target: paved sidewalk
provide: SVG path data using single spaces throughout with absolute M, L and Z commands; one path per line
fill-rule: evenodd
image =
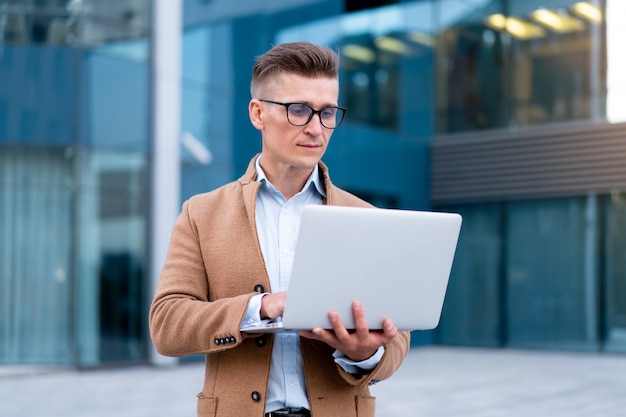
M 552 352 L 497 349 L 478 349 L 430 347 L 413 349 L 399 371 L 390 379 L 371 388 L 377 399 L 377 416 L 472 417 L 626 417 L 626 355 Z M 195 417 L 195 394 L 201 389 L 203 366 L 198 363 L 187 364 L 165 368 L 137 367 L 108 370 L 86 371 L 0 367 L 0 417 Z

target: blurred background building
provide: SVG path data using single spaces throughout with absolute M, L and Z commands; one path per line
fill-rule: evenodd
M 147 313 L 160 260 L 155 236 L 172 225 L 160 218 L 154 194 L 176 207 L 193 194 L 208 191 L 240 176 L 261 139 L 248 120 L 249 83 L 254 57 L 280 42 L 306 40 L 334 47 L 341 53 L 341 104 L 349 109 L 345 121 L 335 134 L 325 158 L 335 183 L 382 207 L 458 211 L 465 218 L 439 329 L 415 334 L 413 343 L 626 352 L 626 77 L 626 61 L 621 44 L 626 38 L 626 3 L 619 0 L 421 0 L 417 1 L 299 0 L 183 0 L 179 52 L 168 65 L 181 68 L 173 89 L 180 97 L 158 95 L 160 24 L 154 6 L 168 1 L 128 0 L 0 0 L 0 364 L 60 364 L 87 367 L 151 361 L 152 356 L 147 328 Z M 157 107 L 169 103 L 178 133 L 158 139 L 159 121 L 170 118 Z M 162 170 L 162 141 L 175 147 L 173 170 Z M 168 177 L 176 186 L 164 186 Z

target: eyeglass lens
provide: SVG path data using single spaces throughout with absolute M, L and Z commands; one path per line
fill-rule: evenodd
M 294 125 L 299 126 L 305 125 L 311 120 L 314 110 L 306 104 L 300 103 L 292 103 L 287 108 L 287 114 L 289 122 Z M 343 116 L 343 110 L 336 107 L 326 107 L 316 112 L 319 114 L 322 125 L 328 128 L 335 128 L 341 123 Z

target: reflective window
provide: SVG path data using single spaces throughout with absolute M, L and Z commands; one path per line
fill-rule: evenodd
M 515 128 L 555 122 L 605 118 L 607 93 L 606 45 L 604 12 L 599 1 L 551 0 L 539 3 L 522 0 L 478 0 L 465 2 L 454 0 L 431 0 L 410 2 L 363 10 L 299 25 L 280 31 L 277 37 L 279 42 L 302 39 L 337 47 L 342 58 L 341 77 L 342 104 L 348 107 L 347 120 L 408 135 L 426 134 L 434 122 L 438 133 L 447 133 L 500 128 Z M 609 53 L 609 61 L 619 69 L 621 54 Z M 624 91 L 622 78 L 613 77 L 613 90 Z M 620 33 L 617 28 L 610 33 L 615 45 Z M 606 5 L 618 11 L 619 5 Z M 621 107 L 613 105 L 614 113 Z
M 99 0 L 27 2 L 0 0 L 0 182 L 0 363 L 38 363 L 96 365 L 106 362 L 138 361 L 145 358 L 147 345 L 145 288 L 148 214 L 147 195 L 149 88 L 148 30 L 149 2 L 145 0 L 114 2 Z
M 84 227 L 91 227 L 97 234 L 84 234 L 83 244 L 97 254 L 97 275 L 93 277 L 99 294 L 99 307 L 95 312 L 98 318 L 100 362 L 111 362 L 140 360 L 145 350 L 146 304 L 142 295 L 147 287 L 146 276 L 147 201 L 149 201 L 146 155 L 106 151 L 98 151 L 82 160 L 87 163 L 82 177 L 90 186 L 85 197 L 86 207 L 93 209 L 93 213 L 83 213 Z M 93 309 L 91 305 L 79 303 L 83 309 Z M 84 219 L 91 214 L 94 218 Z
M 201 26 L 187 30 L 183 33 L 181 125 L 182 135 L 181 148 L 182 170 L 181 192 L 183 200 L 195 194 L 210 190 L 230 181 L 234 176 L 232 163 L 233 157 L 232 139 L 233 119 L 232 109 L 234 100 L 232 87 L 235 76 L 233 65 L 232 37 L 233 30 L 229 24 Z M 240 111 L 241 115 L 247 116 L 246 111 Z M 249 100 L 249 93 L 247 93 L 243 98 Z M 219 65 L 211 64 L 219 61 Z
M 51 363 L 70 364 L 73 360 L 72 326 L 73 244 L 71 231 L 74 218 L 73 186 L 71 166 L 64 151 L 40 148 L 22 149 L 15 146 L 5 146 L 0 149 L 0 363 Z
M 149 77 L 148 42 L 143 39 L 104 45 L 90 50 L 81 57 L 83 88 L 81 92 L 82 104 L 80 141 L 89 147 L 148 152 L 149 146 L 148 122 L 149 116 Z
M 626 3 L 622 0 L 604 0 L 606 11 L 606 40 L 607 90 L 607 98 L 606 102 L 607 110 L 607 119 L 613 123 L 626 122 L 626 79 L 623 75 L 626 74 L 626 56 L 624 53 L 624 39 L 626 39 L 626 26 L 624 23 L 624 16 L 626 16 Z
M 316 21 L 280 31 L 277 35 L 277 42 L 295 41 L 303 39 L 337 48 L 341 58 L 340 77 L 341 105 L 348 108 L 346 120 L 358 124 L 384 129 L 398 134 L 412 136 L 428 136 L 432 133 L 433 57 L 434 45 L 431 1 L 398 4 L 368 9 Z
M 625 350 L 624 303 L 626 296 L 624 284 L 624 195 L 615 193 L 605 204 L 607 224 L 603 227 L 597 196 L 506 203 L 445 207 L 446 211 L 459 212 L 464 218 L 440 325 L 437 331 L 438 341 L 445 344 L 550 348 L 581 350 Z M 600 276 L 603 246 L 607 248 L 606 279 Z M 603 244 L 597 236 L 606 236 Z M 602 332 L 599 323 L 605 323 Z
M 6 44 L 40 44 L 49 45 L 95 46 L 105 43 L 145 36 L 148 27 L 149 11 L 149 3 L 145 0 L 108 1 L 98 0 L 50 0 L 33 2 L 20 0 L 1 0 L 0 5 L 0 37 Z
M 597 275 L 595 271 L 595 252 L 591 238 L 597 230 L 593 221 L 586 222 L 586 209 L 584 199 L 568 199 L 509 204 L 506 216 L 506 309 L 505 313 L 507 330 L 506 339 L 510 346 L 537 346 L 573 349 L 587 348 L 596 350 L 599 346 L 597 326 L 599 312 L 596 302 Z
M 606 350 L 626 352 L 626 249 L 626 203 L 626 193 L 616 193 L 610 195 L 606 202 L 605 210 L 607 219 L 605 227 L 606 239 L 606 266 L 604 311 L 606 316 L 606 323 L 604 331 L 606 339 Z
M 503 264 L 502 223 L 503 214 L 501 206 L 494 204 L 490 205 L 461 207 L 447 207 L 447 211 L 458 212 L 463 216 L 463 222 L 441 317 L 437 341 L 444 344 L 451 345 L 499 346 L 502 342 L 502 324 L 503 316 L 500 312 L 503 300 L 502 296 L 501 273 Z
M 513 128 L 555 122 L 604 117 L 605 80 L 603 24 L 603 15 L 598 2 L 579 2 L 571 0 L 548 0 L 539 4 L 523 0 L 483 1 L 481 7 L 460 15 L 452 22 L 443 22 L 438 34 L 437 64 L 438 84 L 437 100 L 438 132 L 445 133 L 494 128 Z M 441 8 L 453 3 L 442 1 Z

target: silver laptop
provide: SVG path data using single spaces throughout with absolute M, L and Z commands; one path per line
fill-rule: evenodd
M 331 328 L 328 316 L 329 311 L 336 311 L 347 328 L 355 328 L 351 306 L 354 299 L 362 303 L 370 329 L 380 329 L 385 318 L 391 318 L 399 330 L 422 330 L 433 329 L 438 325 L 462 221 L 461 215 L 450 213 L 312 205 L 304 208 L 285 308 L 282 318 L 259 327 L 247 328 L 246 332 L 259 333 L 309 330 L 315 327 Z

